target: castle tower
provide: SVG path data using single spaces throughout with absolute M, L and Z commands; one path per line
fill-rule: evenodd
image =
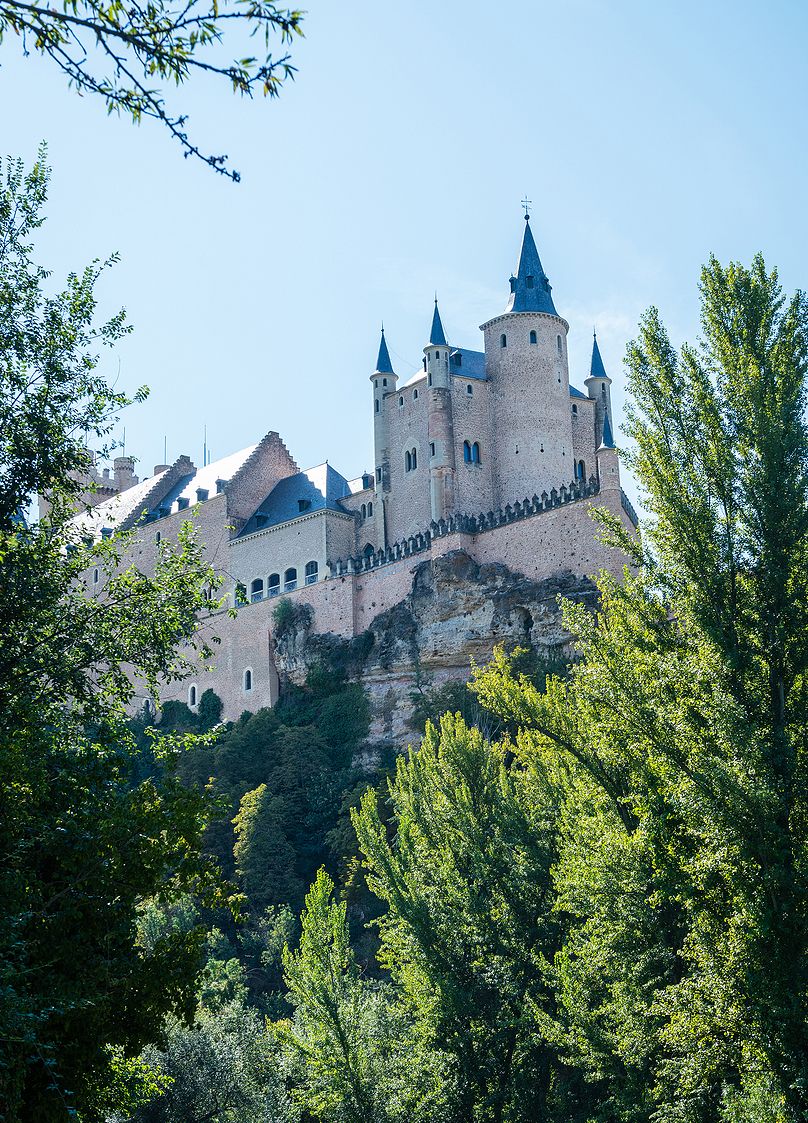
M 398 377 L 393 370 L 382 325 L 381 337 L 375 373 L 370 376 L 373 387 L 374 409 L 375 486 L 376 498 L 376 506 L 375 517 L 380 545 L 386 546 L 386 503 L 390 490 L 390 450 L 389 409 L 390 395 L 395 391 Z
M 436 297 L 429 342 L 424 348 L 427 377 L 430 502 L 431 517 L 434 522 L 446 518 L 454 512 L 454 485 L 455 463 L 451 386 L 451 377 L 449 369 L 449 348 L 441 320 Z
M 589 377 L 585 381 L 589 398 L 595 401 L 595 438 L 596 448 L 603 441 L 605 422 L 607 418 L 611 421 L 612 413 L 610 392 L 611 380 L 606 373 L 596 338 L 596 333 L 593 333 L 593 346 Z
M 567 347 L 568 323 L 558 315 L 551 294 L 551 285 L 542 267 L 527 213 L 517 274 L 510 278 L 511 295 L 504 313 L 483 324 L 486 370 L 491 381 L 492 455 L 494 467 L 494 500 L 499 506 L 556 488 L 572 480 L 574 469 Z

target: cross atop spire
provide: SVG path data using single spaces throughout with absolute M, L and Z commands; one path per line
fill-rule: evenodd
M 384 328 L 382 324 L 381 333 L 381 337 L 376 368 L 376 373 L 394 373 L 390 357 L 385 338 Z
M 530 226 L 528 208 L 531 202 L 526 199 L 522 204 L 526 209 L 523 239 L 517 273 L 510 278 L 511 296 L 505 312 L 540 312 L 558 316 L 551 294 L 551 286 L 542 266 Z
M 532 205 L 532 201 L 526 196 L 521 202 L 521 204 L 525 211 L 525 221 L 528 222 L 530 217 L 529 213 L 529 209 Z
M 435 296 L 434 308 L 429 344 L 446 346 L 447 342 L 445 334 L 438 309 L 437 296 Z

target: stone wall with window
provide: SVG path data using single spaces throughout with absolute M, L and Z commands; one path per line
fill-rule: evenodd
M 385 497 L 387 504 L 387 541 L 392 542 L 428 527 L 431 517 L 429 479 L 428 418 L 428 389 L 425 377 L 414 386 L 404 387 L 384 398 L 383 408 L 387 409 L 390 440 L 390 492 Z M 413 449 L 416 455 L 416 466 L 412 464 Z

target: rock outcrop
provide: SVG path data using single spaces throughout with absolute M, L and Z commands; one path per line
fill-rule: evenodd
M 461 549 L 416 567 L 410 593 L 403 601 L 376 617 L 366 632 L 347 643 L 335 636 L 315 633 L 312 611 L 289 607 L 288 616 L 280 622 L 275 634 L 275 663 L 282 681 L 302 682 L 313 663 L 327 661 L 345 670 L 351 678 L 360 679 L 370 695 L 373 717 L 370 739 L 403 742 L 412 735 L 407 723 L 412 711 L 411 692 L 424 683 L 435 685 L 469 677 L 471 661 L 484 664 L 498 643 L 510 648 L 527 647 L 551 660 L 565 654 L 570 638 L 562 626 L 559 597 L 596 607 L 598 591 L 592 581 L 566 572 L 542 581 L 531 580 L 501 564 L 479 565 Z

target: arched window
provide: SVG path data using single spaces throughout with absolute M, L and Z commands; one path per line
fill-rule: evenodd
M 404 405 L 404 397 L 400 395 L 399 400 L 399 407 L 403 407 Z
M 371 543 L 367 543 L 363 550 L 363 555 L 366 557 L 372 556 L 375 552 L 373 545 Z
M 383 387 L 386 387 L 387 385 L 387 379 L 385 378 L 383 378 L 382 383 Z
M 412 460 L 410 451 L 406 449 L 404 458 L 405 460 L 405 471 L 408 472 L 412 469 Z
M 290 567 L 285 571 L 284 578 L 284 591 L 294 591 L 297 587 L 297 571 L 295 567 Z
M 158 531 L 155 536 L 155 541 L 158 546 L 161 542 L 161 533 L 162 532 Z
M 562 338 L 560 334 L 557 337 L 557 346 L 558 354 L 561 355 L 563 354 Z
M 93 578 L 93 583 L 97 584 L 99 580 L 99 570 L 97 567 L 94 571 Z
M 473 394 L 473 388 L 471 384 L 469 383 L 466 388 L 467 395 L 469 395 L 469 396 Z
M 364 502 L 361 506 L 361 516 L 363 520 L 367 517 L 367 506 Z
M 579 460 L 576 467 L 576 477 L 583 482 L 586 478 L 586 468 L 584 460 Z
M 196 685 L 190 685 L 188 692 L 188 703 L 189 707 L 195 707 L 197 703 L 197 689 Z
M 280 575 L 277 573 L 273 573 L 269 575 L 268 582 L 268 596 L 273 597 L 278 595 L 280 591 Z
M 373 503 L 369 502 L 367 506 L 367 509 L 368 517 L 372 517 L 373 513 Z
M 418 389 L 417 388 L 413 390 L 413 400 L 417 400 L 419 395 Z
M 243 688 L 245 693 L 252 691 L 252 670 L 248 668 L 243 671 Z
M 537 333 L 535 330 L 531 330 L 529 336 L 529 341 L 531 345 L 537 345 Z
M 478 442 L 474 442 L 471 449 L 471 457 L 472 463 L 481 463 L 480 446 Z
M 530 275 L 526 277 L 526 287 L 531 290 L 534 286 L 534 276 Z
M 573 415 L 577 415 L 578 411 L 578 409 L 577 404 L 573 403 L 571 407 L 571 410 Z
M 414 471 L 417 467 L 417 449 L 413 448 L 411 452 L 411 466 Z
M 428 386 L 432 386 L 432 374 L 433 373 L 429 372 L 428 377 Z
M 254 602 L 262 600 L 264 595 L 264 582 L 262 578 L 257 578 L 252 581 L 250 588 L 250 598 L 252 602 Z
M 316 583 L 318 579 L 318 561 L 309 561 L 305 567 L 305 584 L 308 585 Z
M 463 445 L 463 456 L 464 462 L 469 463 L 471 462 L 471 446 L 470 442 L 466 440 Z
M 505 348 L 507 345 L 507 338 L 505 334 L 503 333 L 500 338 L 500 342 L 501 348 Z
M 375 404 L 375 412 L 378 413 L 380 412 L 380 404 L 378 399 L 376 399 Z

